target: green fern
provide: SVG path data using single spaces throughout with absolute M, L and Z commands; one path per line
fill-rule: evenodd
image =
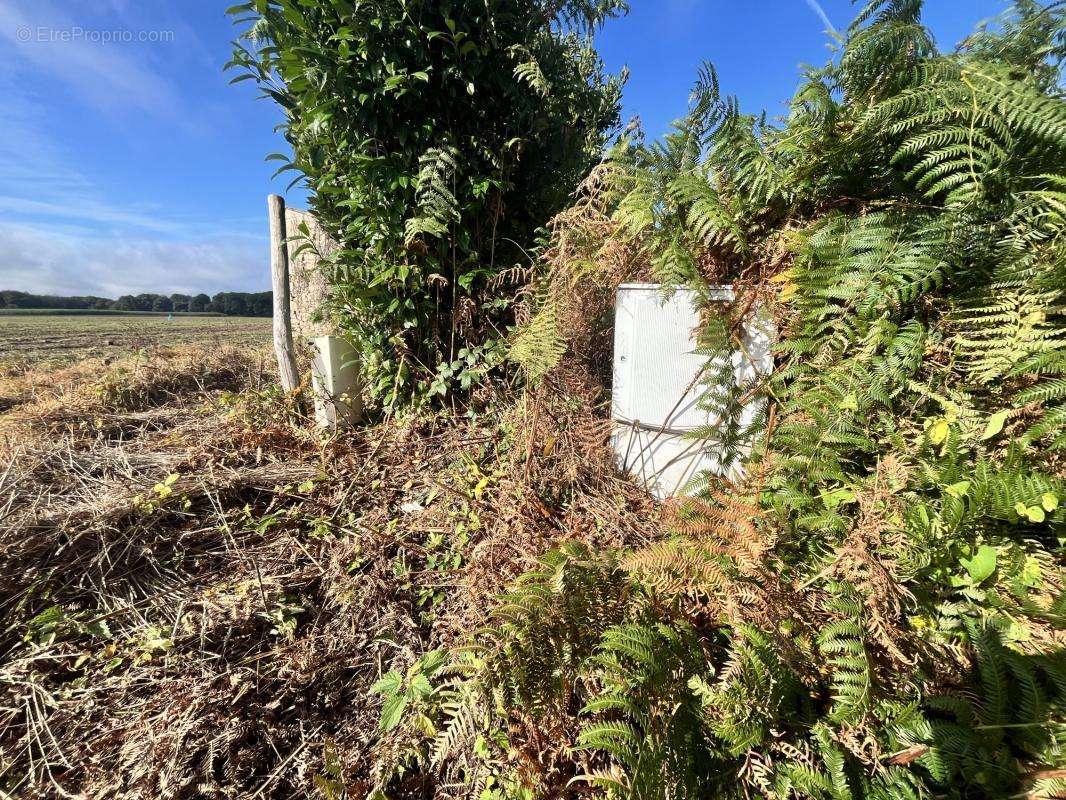
M 419 170 L 416 187 L 417 215 L 408 219 L 405 224 L 406 239 L 409 243 L 421 235 L 442 236 L 447 232 L 449 224 L 458 219 L 458 205 L 451 183 L 455 178 L 458 168 L 459 152 L 453 145 L 429 148 L 419 159 Z
M 713 422 L 695 434 L 722 451 L 728 479 L 702 478 L 704 520 L 681 511 L 671 535 L 635 553 L 601 552 L 573 543 L 551 552 L 499 602 L 449 689 L 439 760 L 465 764 L 462 745 L 477 727 L 490 732 L 497 765 L 521 759 L 537 792 L 558 794 L 563 781 L 598 796 L 622 798 L 772 797 L 833 799 L 1049 797 L 1060 791 L 1066 670 L 1060 645 L 1066 610 L 1061 561 L 1066 511 L 1061 449 L 1066 446 L 1066 103 L 1059 82 L 1066 55 L 1066 8 L 1022 0 L 1004 20 L 981 29 L 954 52 L 940 53 L 921 21 L 921 0 L 873 0 L 860 11 L 833 63 L 806 73 L 785 121 L 743 115 L 708 66 L 700 74 L 688 113 L 662 142 L 628 136 L 613 152 L 600 189 L 598 227 L 578 227 L 582 265 L 621 251 L 665 284 L 693 288 L 705 314 L 698 347 L 707 364 L 703 404 Z M 545 296 L 513 340 L 512 355 L 534 384 L 567 357 L 557 307 Z M 740 376 L 733 355 L 756 308 L 773 315 L 781 335 L 772 376 Z M 708 509 L 731 503 L 750 509 L 743 524 L 717 524 Z M 726 303 L 711 287 L 732 282 L 736 299 Z

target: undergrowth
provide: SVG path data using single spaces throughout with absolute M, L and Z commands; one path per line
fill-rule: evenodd
M 1066 534 L 1063 350 L 1066 112 L 1060 81 L 1066 31 L 1063 7 L 1020 0 L 1008 16 L 943 54 L 921 24 L 919 0 L 875 1 L 863 9 L 829 66 L 808 72 L 781 124 L 743 114 L 706 67 L 688 115 L 663 143 L 628 137 L 586 181 L 572 208 L 558 216 L 517 308 L 510 353 L 527 386 L 513 398 L 496 398 L 470 416 L 429 414 L 321 438 L 245 355 L 219 351 L 86 372 L 67 386 L 7 392 L 20 402 L 0 419 L 0 613 L 0 791 L 22 797 L 564 798 L 1052 798 L 1065 792 L 1062 539 Z M 709 426 L 699 434 L 726 450 L 731 479 L 707 474 L 686 500 L 659 505 L 613 471 L 606 410 L 610 309 L 619 282 L 646 279 L 694 290 L 702 303 Z M 771 315 L 780 336 L 772 376 L 741 379 L 722 365 L 755 314 Z M 734 409 L 759 408 L 758 424 L 738 425 Z M 712 299 L 718 284 L 734 286 L 732 303 Z
M 830 65 L 807 73 L 782 124 L 741 113 L 708 65 L 701 74 L 690 113 L 662 143 L 630 137 L 591 178 L 574 208 L 559 218 L 511 351 L 537 403 L 593 372 L 604 312 L 619 281 L 646 276 L 695 291 L 703 306 L 709 440 L 744 471 L 736 481 L 708 474 L 667 521 L 661 540 L 643 548 L 602 551 L 576 543 L 554 551 L 504 595 L 481 630 L 426 682 L 420 725 L 399 725 L 378 785 L 381 796 L 393 796 L 397 774 L 435 775 L 479 798 L 556 797 L 590 793 L 622 798 L 783 798 L 1058 797 L 1066 790 L 1063 743 L 1066 678 L 1062 549 L 1066 527 L 1063 292 L 1066 287 L 1066 107 L 1060 83 L 1066 35 L 1064 9 L 1025 1 L 950 52 L 939 52 L 920 20 L 921 3 L 873 1 L 861 11 Z M 739 380 L 726 358 L 755 314 L 772 314 L 779 332 L 773 375 Z M 758 424 L 738 426 L 736 409 L 760 408 Z M 714 301 L 711 286 L 733 284 L 736 301 Z
M 659 512 L 636 488 L 605 470 L 607 451 L 583 452 L 589 438 L 567 420 L 579 412 L 547 403 L 538 417 L 557 433 L 551 446 L 526 439 L 521 409 L 498 408 L 479 417 L 423 416 L 324 438 L 278 388 L 257 350 L 165 350 L 112 363 L 87 362 L 62 372 L 22 373 L 11 385 L 22 401 L 0 417 L 0 794 L 14 797 L 158 798 L 163 797 L 364 797 L 372 791 L 380 730 L 398 731 L 425 707 L 427 680 L 436 675 L 430 652 L 444 653 L 482 623 L 490 600 L 546 550 L 575 533 L 598 549 L 645 541 Z M 433 787 L 417 779 L 402 790 L 416 795 Z

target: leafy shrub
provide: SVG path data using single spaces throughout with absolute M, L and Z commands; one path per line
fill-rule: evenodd
M 230 8 L 231 15 L 251 25 L 236 46 L 230 66 L 241 71 L 237 80 L 254 79 L 286 114 L 282 128 L 293 155 L 271 155 L 307 183 L 314 213 L 341 246 L 330 265 L 333 313 L 363 347 L 371 392 L 384 403 L 427 396 L 433 377 L 434 393 L 448 390 L 499 360 L 498 348 L 482 347 L 508 323 L 504 271 L 526 260 L 536 229 L 564 206 L 573 190 L 597 159 L 618 118 L 622 77 L 608 76 L 585 34 L 625 8 L 623 0 L 456 0 L 444 3 L 429 0 L 309 3 L 292 0 L 253 0 Z M 460 349 L 482 356 L 472 368 Z

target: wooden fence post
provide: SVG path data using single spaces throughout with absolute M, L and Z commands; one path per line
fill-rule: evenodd
M 273 339 L 278 363 L 281 385 L 286 392 L 292 392 L 298 386 L 298 378 L 291 324 L 290 309 L 288 249 L 286 242 L 285 203 L 282 197 L 272 194 L 267 197 L 270 228 L 271 269 L 273 296 Z

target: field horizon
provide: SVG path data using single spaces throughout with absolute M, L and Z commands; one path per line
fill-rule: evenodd
M 88 316 L 165 317 L 170 316 L 179 317 L 222 317 L 235 315 L 226 315 L 220 312 L 178 312 L 156 311 L 132 311 L 112 309 L 74 309 L 52 308 L 0 308 L 0 316 Z

